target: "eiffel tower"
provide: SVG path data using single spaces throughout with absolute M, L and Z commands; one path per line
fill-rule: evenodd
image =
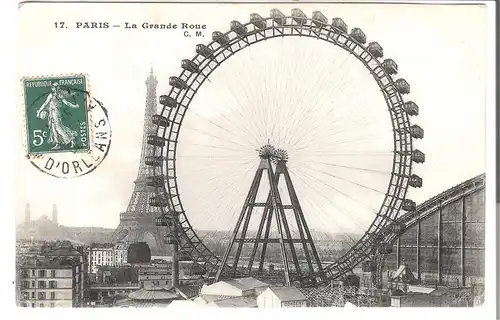
M 145 160 L 147 156 L 152 155 L 153 149 L 147 143 L 147 136 L 150 134 L 155 134 L 152 116 L 157 113 L 156 90 L 158 82 L 152 69 L 146 81 L 147 94 L 146 97 L 146 107 L 144 119 L 144 125 L 141 156 L 137 178 L 134 182 L 135 186 L 126 211 L 120 214 L 120 221 L 119 225 L 111 237 L 111 242 L 114 243 L 119 241 L 134 242 L 146 241 L 145 235 L 149 235 L 150 241 L 153 237 L 155 242 L 149 241 L 148 243 L 151 249 L 152 253 L 162 253 L 164 230 L 163 231 L 155 225 L 155 219 L 160 213 L 160 209 L 149 205 L 149 198 L 154 195 L 154 191 L 146 185 L 148 177 L 153 176 L 153 167 L 146 165 Z
M 266 250 L 269 244 L 279 244 L 284 274 L 284 282 L 288 287 L 292 282 L 299 281 L 302 276 L 322 270 L 322 266 L 290 176 L 286 165 L 288 156 L 285 150 L 277 149 L 270 145 L 265 145 L 259 151 L 260 162 L 230 241 L 216 275 L 215 281 L 227 276 L 232 277 L 242 273 L 246 276 L 256 275 L 258 277 L 264 276 L 264 265 L 266 257 Z M 270 189 L 266 202 L 261 203 L 256 201 L 260 185 L 263 178 L 269 182 Z M 249 244 L 252 248 L 248 263 L 244 268 L 245 270 L 238 269 L 244 244 Z M 248 230 L 252 215 L 261 219 L 255 236 L 249 236 Z M 290 200 L 289 205 L 283 202 L 285 194 L 279 191 L 279 179 L 284 179 L 286 195 Z M 274 218 L 278 233 L 278 238 L 272 237 L 270 231 Z M 298 236 L 292 234 L 290 226 L 292 222 L 297 226 Z M 262 214 L 253 212 L 256 207 L 264 207 Z M 257 255 L 259 259 L 257 269 L 252 268 Z M 299 252 L 305 259 L 305 264 L 299 261 Z M 233 257 L 232 266 L 227 265 L 230 256 Z M 263 245 L 258 255 L 259 244 Z M 274 171 L 272 162 L 276 163 Z M 288 218 L 286 212 L 291 212 Z

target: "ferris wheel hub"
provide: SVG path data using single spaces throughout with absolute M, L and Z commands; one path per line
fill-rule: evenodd
M 257 150 L 259 154 L 259 157 L 263 159 L 271 159 L 273 158 L 275 153 L 275 147 L 269 144 L 266 144 L 259 149 Z
M 288 154 L 286 150 L 281 148 L 276 148 L 272 145 L 270 144 L 266 144 L 259 149 L 257 150 L 259 154 L 259 157 L 263 159 L 269 159 L 275 163 L 280 162 L 287 162 L 288 160 Z

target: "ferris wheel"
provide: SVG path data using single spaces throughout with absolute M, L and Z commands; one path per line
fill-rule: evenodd
M 381 241 L 383 234 L 400 231 L 394 223 L 402 211 L 413 211 L 417 205 L 408 196 L 409 187 L 422 187 L 422 179 L 412 171 L 413 163 L 424 163 L 425 155 L 413 146 L 413 139 L 424 138 L 423 128 L 410 124 L 410 116 L 418 116 L 418 105 L 402 98 L 410 93 L 410 86 L 403 78 L 393 79 L 399 69 L 393 59 L 383 59 L 383 47 L 376 42 L 369 42 L 361 29 L 352 27 L 350 33 L 343 19 L 335 18 L 331 22 L 318 10 L 309 18 L 299 9 L 293 9 L 289 16 L 274 8 L 267 19 L 252 13 L 248 24 L 232 21 L 228 32 L 213 32 L 213 40 L 207 44 L 197 44 L 194 58 L 181 60 L 181 74 L 170 78 L 170 93 L 160 96 L 162 112 L 152 117 L 157 131 L 146 139 L 154 150 L 154 156 L 147 157 L 146 164 L 152 166 L 155 174 L 147 184 L 156 189 L 156 195 L 150 199 L 150 205 L 162 209 L 156 223 L 173 231 L 164 241 L 177 244 L 183 259 L 193 261 L 212 276 L 225 267 L 230 250 L 221 251 L 208 242 L 237 225 L 238 215 L 250 185 L 254 183 L 252 173 L 262 168 L 262 158 L 272 161 L 293 180 L 293 196 L 283 198 L 282 202 L 298 200 L 315 241 L 322 263 L 298 280 L 326 281 L 344 275 L 375 252 L 387 251 L 390 245 Z M 320 230 L 334 234 L 342 248 L 332 248 L 322 242 Z M 300 222 L 288 226 L 289 234 L 300 233 L 303 228 Z M 217 240 L 227 247 L 237 240 L 235 231 L 233 236 Z M 262 186 L 264 199 L 253 204 L 263 203 L 273 186 Z M 260 223 L 247 218 L 245 233 Z M 283 211 L 283 220 L 292 215 Z M 276 190 L 285 188 L 276 182 Z

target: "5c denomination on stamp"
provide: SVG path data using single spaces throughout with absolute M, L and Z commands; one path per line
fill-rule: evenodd
M 40 77 L 23 79 L 23 88 L 25 107 L 25 129 L 27 156 L 31 163 L 40 170 L 52 176 L 70 178 L 84 175 L 94 170 L 104 159 L 108 153 L 111 141 L 111 132 L 107 112 L 100 101 L 91 96 L 86 75 L 70 75 L 68 76 Z

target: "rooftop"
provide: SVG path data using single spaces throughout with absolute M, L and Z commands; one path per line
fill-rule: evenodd
M 51 258 L 39 259 L 33 258 L 31 259 L 27 259 L 23 261 L 20 265 L 21 269 L 70 269 L 73 267 L 81 264 L 80 260 L 68 258 Z
M 242 278 L 229 280 L 223 281 L 241 290 L 248 290 L 257 288 L 261 287 L 265 287 L 269 286 L 268 284 L 256 279 L 252 277 L 248 277 L 246 278 Z
M 282 301 L 300 301 L 307 300 L 306 296 L 298 289 L 295 287 L 270 287 L 269 290 L 270 290 Z
M 145 289 L 143 288 L 129 294 L 128 297 L 135 300 L 144 300 L 151 301 L 164 300 L 168 300 L 177 299 L 178 295 L 174 287 L 166 287 L 165 288 L 153 289 Z
M 211 302 L 214 304 L 218 306 L 219 307 L 249 307 L 247 308 L 257 307 L 257 303 L 255 298 L 247 297 L 231 297 L 230 299 L 218 300 Z

